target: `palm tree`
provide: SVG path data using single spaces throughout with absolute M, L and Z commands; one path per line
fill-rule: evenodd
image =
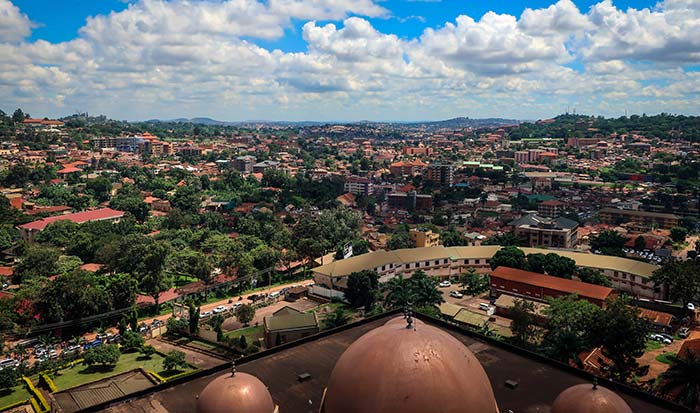
M 408 280 L 404 279 L 402 275 L 400 275 L 391 279 L 384 285 L 385 290 L 388 292 L 385 299 L 385 303 L 391 308 L 406 308 L 412 300 L 412 295 L 411 286 Z
M 669 369 L 660 376 L 660 381 L 659 390 L 662 394 L 670 396 L 677 402 L 693 410 L 697 410 L 700 405 L 700 357 L 689 349 L 684 357 L 671 356 L 672 363 Z
M 324 321 L 325 328 L 328 329 L 339 327 L 348 324 L 351 318 L 349 313 L 342 308 L 338 307 L 331 313 L 327 315 Z

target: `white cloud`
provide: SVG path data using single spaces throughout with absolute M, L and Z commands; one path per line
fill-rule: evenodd
M 28 17 L 20 11 L 18 7 L 17 7 L 8 0 L 0 0 L 0 42 L 18 42 L 29 36 L 31 32 L 32 24 Z

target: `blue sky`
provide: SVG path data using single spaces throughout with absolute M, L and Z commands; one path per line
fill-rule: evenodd
M 497 116 L 533 119 L 554 116 L 568 106 L 586 113 L 615 116 L 625 112 L 663 112 L 699 114 L 700 66 L 700 3 L 696 0 L 643 1 L 639 0 L 522 0 L 512 1 L 444 0 L 440 1 L 374 0 L 131 0 L 0 0 L 0 45 L 6 53 L 0 78 L 0 109 L 10 111 L 19 105 L 37 116 L 62 116 L 77 110 L 103 113 L 116 118 L 131 119 L 208 116 L 229 120 L 255 119 L 298 120 L 399 120 Z

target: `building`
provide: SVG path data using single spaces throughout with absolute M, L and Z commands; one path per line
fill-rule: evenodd
M 538 215 L 543 217 L 550 218 L 555 218 L 561 215 L 566 205 L 566 204 L 560 201 L 554 200 L 546 200 L 538 204 Z
M 395 311 L 358 322 L 236 360 L 235 366 L 226 363 L 162 384 L 157 384 L 130 394 L 113 390 L 115 386 L 93 386 L 87 398 L 69 391 L 53 393 L 61 409 L 78 401 L 92 412 L 127 413 L 233 413 L 238 412 L 261 413 L 399 413 L 453 412 L 471 413 L 522 412 L 579 413 L 583 411 L 613 413 L 685 413 L 689 410 L 632 387 L 617 384 L 602 378 L 591 384 L 591 374 L 530 352 L 517 351 L 496 341 L 455 325 L 418 314 L 407 320 Z M 101 397 L 111 391 L 112 397 Z M 589 410 L 594 406 L 605 409 Z
M 264 173 L 264 171 L 269 169 L 274 170 L 278 168 L 279 164 L 279 162 L 270 160 L 267 160 L 260 162 L 253 165 L 253 173 Z
M 447 279 L 457 276 L 472 268 L 481 273 L 491 272 L 489 261 L 501 246 L 477 246 L 414 248 L 389 251 L 379 250 L 355 256 L 313 268 L 315 284 L 311 293 L 325 297 L 332 296 L 342 298 L 342 292 L 347 284 L 347 278 L 351 273 L 364 270 L 376 271 L 379 275 L 381 283 L 398 276 L 409 278 L 417 269 L 426 272 L 429 276 Z M 520 249 L 526 254 L 543 254 L 554 253 L 574 260 L 578 268 L 586 268 L 599 270 L 608 278 L 614 288 L 636 297 L 660 300 L 667 299 L 667 287 L 662 285 L 657 285 L 650 279 L 659 266 L 626 258 L 560 250 L 524 247 Z
M 256 157 L 249 155 L 239 156 L 232 160 L 232 164 L 233 168 L 240 172 L 245 173 L 249 173 L 253 172 L 253 166 L 256 162 Z
M 355 176 L 351 176 L 346 179 L 344 186 L 344 190 L 347 192 L 358 195 L 369 196 L 373 194 L 374 192 L 372 181 L 368 178 Z
M 525 241 L 527 246 L 534 247 L 573 248 L 576 246 L 578 239 L 578 223 L 572 220 L 561 217 L 555 219 L 542 217 L 535 214 L 529 214 L 511 223 L 517 236 Z
M 416 191 L 411 191 L 407 193 L 403 192 L 394 192 L 387 195 L 387 201 L 389 208 L 394 209 L 411 211 L 414 210 L 432 210 L 432 195 L 421 194 L 417 194 Z
M 265 342 L 266 347 L 271 348 L 275 346 L 300 339 L 315 334 L 319 332 L 319 320 L 314 311 L 304 313 L 286 305 L 269 316 L 265 317 L 263 321 Z
M 397 176 L 412 176 L 424 169 L 427 165 L 427 164 L 418 160 L 413 161 L 400 161 L 392 163 L 389 168 L 392 175 Z
M 423 144 L 420 144 L 416 147 L 403 147 L 401 152 L 405 155 L 412 156 L 429 156 L 433 154 L 433 148 L 424 146 Z
M 104 208 L 99 209 L 69 214 L 54 216 L 42 219 L 18 226 L 22 239 L 32 242 L 36 233 L 44 230 L 46 226 L 52 223 L 63 220 L 68 220 L 79 224 L 87 222 L 108 220 L 109 221 L 116 221 L 124 216 L 124 212 L 111 209 L 112 208 Z
M 514 153 L 514 158 L 516 163 L 521 164 L 525 164 L 529 163 L 529 152 L 527 151 L 517 151 L 515 152 Z
M 544 302 L 549 298 L 554 298 L 576 294 L 580 298 L 602 307 L 607 299 L 614 295 L 614 290 L 611 288 L 537 273 L 507 267 L 499 266 L 490 273 L 490 283 L 491 295 L 496 297 L 503 294 Z
M 429 164 L 428 169 L 427 180 L 437 185 L 444 187 L 452 187 L 454 183 L 454 164 L 437 162 Z
M 674 214 L 650 212 L 635 210 L 631 210 L 612 208 L 604 208 L 599 211 L 599 219 L 601 223 L 613 225 L 618 225 L 626 223 L 630 223 L 640 229 L 649 229 L 654 228 L 669 229 L 673 227 L 678 226 L 680 218 Z
M 428 230 L 417 228 L 413 228 L 409 230 L 409 238 L 413 245 L 418 248 L 438 246 L 440 241 L 439 240 L 440 236 L 436 233 L 434 233 L 430 230 Z

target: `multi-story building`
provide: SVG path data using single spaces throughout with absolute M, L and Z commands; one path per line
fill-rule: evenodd
M 233 168 L 240 172 L 249 173 L 253 171 L 253 166 L 256 162 L 256 157 L 249 155 L 240 156 L 232 160 L 232 164 Z
M 516 163 L 521 164 L 525 164 L 529 162 L 529 152 L 527 151 L 517 151 L 515 152 L 514 153 L 514 158 Z
M 550 218 L 555 218 L 561 215 L 564 208 L 566 204 L 560 201 L 554 200 L 548 200 L 542 202 L 538 204 L 538 214 L 543 217 Z
M 418 194 L 414 191 L 407 192 L 394 192 L 387 195 L 388 206 L 392 209 L 409 210 L 432 210 L 432 195 Z
M 574 248 L 576 246 L 578 233 L 578 223 L 572 220 L 561 217 L 555 219 L 542 217 L 535 214 L 529 214 L 511 223 L 517 236 L 525 241 L 526 245 L 532 247 Z
M 658 228 L 665 229 L 669 229 L 673 227 L 678 226 L 680 217 L 674 214 L 649 212 L 636 210 L 629 210 L 613 208 L 604 208 L 599 211 L 599 219 L 601 223 L 613 225 L 619 225 L 625 223 L 630 223 L 641 229 Z
M 363 177 L 352 176 L 347 178 L 344 184 L 344 191 L 358 195 L 369 196 L 373 194 L 373 186 L 372 182 L 369 178 Z
M 439 245 L 439 234 L 434 233 L 430 230 L 419 228 L 414 228 L 409 230 L 409 238 L 412 243 L 414 247 L 431 247 Z
M 267 160 L 260 162 L 253 165 L 253 173 L 264 173 L 265 170 L 270 169 L 277 169 L 279 165 L 279 162 L 274 161 L 270 160 Z
M 450 163 L 434 162 L 429 165 L 428 168 L 427 180 L 434 183 L 444 187 L 452 187 L 454 183 L 454 165 Z
M 433 154 L 433 148 L 425 146 L 421 144 L 416 147 L 403 147 L 401 152 L 405 155 L 412 156 L 429 156 Z
M 391 164 L 389 169 L 392 175 L 397 176 L 412 176 L 423 169 L 427 166 L 427 164 L 418 160 L 414 161 L 399 161 Z

